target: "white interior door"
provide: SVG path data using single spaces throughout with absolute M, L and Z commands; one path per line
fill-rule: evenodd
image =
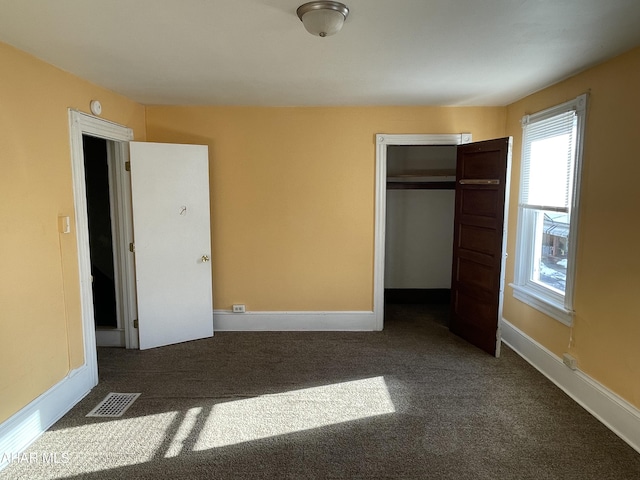
M 212 281 L 210 231 L 208 146 L 130 142 L 131 177 L 139 335 L 140 350 L 213 336 Z

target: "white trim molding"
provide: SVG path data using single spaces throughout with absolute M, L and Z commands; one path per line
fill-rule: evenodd
M 21 453 L 76 404 L 90 392 L 94 385 L 91 368 L 87 364 L 70 372 L 66 377 L 30 403 L 0 425 L 0 455 L 6 454 L 8 455 Z M 0 470 L 10 464 L 6 461 L 0 464 Z
M 214 310 L 214 332 L 219 331 L 372 331 L 376 330 L 376 319 L 373 311 L 330 311 L 326 312 L 318 311 L 283 311 L 279 312 L 271 311 L 235 313 L 229 310 Z
M 502 318 L 502 340 L 511 348 L 607 427 L 633 448 L 640 453 L 640 410 L 626 401 L 580 370 L 573 370 L 566 366 L 561 359 L 506 320 Z
M 384 280 L 386 225 L 386 194 L 387 188 L 386 184 L 387 170 L 387 146 L 394 145 L 459 145 L 473 142 L 471 133 L 461 133 L 459 134 L 376 134 L 376 141 L 375 213 L 374 256 L 374 302 L 375 330 L 382 330 L 384 323 Z
M 513 288 L 513 297 L 534 308 L 559 321 L 565 325 L 571 327 L 573 322 L 574 312 L 566 309 L 563 304 L 555 303 L 541 295 L 536 295 L 534 289 L 528 288 L 512 283 L 508 285 Z

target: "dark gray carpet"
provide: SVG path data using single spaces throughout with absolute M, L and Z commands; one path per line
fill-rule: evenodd
M 388 306 L 385 331 L 369 333 L 218 333 L 214 338 L 146 351 L 99 349 L 100 383 L 87 397 L 36 442 L 29 450 L 39 461 L 13 464 L 0 473 L 0 478 L 21 479 L 57 478 L 310 479 L 556 479 L 569 480 L 640 479 L 640 456 L 505 346 L 501 359 L 495 359 L 450 334 L 446 326 L 447 308 L 411 306 Z M 139 392 L 143 393 L 120 420 L 84 417 L 109 392 Z M 41 462 L 42 453 L 57 454 L 58 464 Z

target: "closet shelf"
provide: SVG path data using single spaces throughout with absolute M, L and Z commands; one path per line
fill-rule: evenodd
M 428 170 L 416 171 L 408 173 L 398 174 L 389 174 L 387 177 L 387 189 L 454 189 L 456 177 L 454 169 L 442 169 L 440 170 Z

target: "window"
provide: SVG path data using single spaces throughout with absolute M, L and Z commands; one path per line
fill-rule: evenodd
M 571 326 L 573 315 L 573 290 L 581 157 L 587 94 L 568 102 L 535 114 L 525 116 L 522 120 L 523 130 L 523 145 L 517 235 L 515 283 L 511 285 L 514 289 L 514 297 Z

